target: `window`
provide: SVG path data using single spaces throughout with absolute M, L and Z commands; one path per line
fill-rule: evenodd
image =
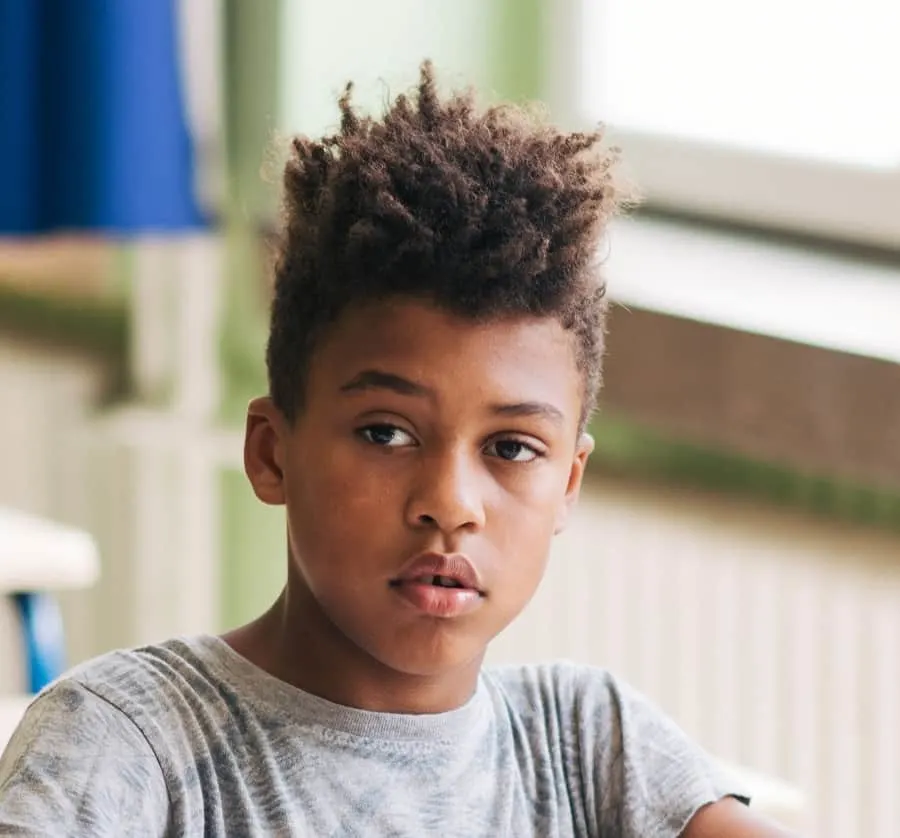
M 666 0 L 571 0 L 570 19 L 555 52 L 580 81 L 568 104 L 579 121 L 605 121 L 652 205 L 900 249 L 900 32 L 900 5 L 894 0 Z

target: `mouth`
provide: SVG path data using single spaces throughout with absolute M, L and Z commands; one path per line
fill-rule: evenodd
M 415 558 L 407 564 L 398 576 L 388 582 L 392 588 L 407 585 L 431 586 L 440 588 L 469 590 L 483 597 L 485 592 L 476 568 L 469 558 L 461 554 L 426 553 Z
M 425 575 L 408 580 L 412 583 L 424 585 L 430 585 L 438 587 L 464 589 L 472 589 L 467 585 L 463 584 L 461 580 L 451 576 L 437 575 Z M 391 584 L 396 585 L 403 584 L 405 580 L 393 580 Z
M 457 554 L 442 554 L 430 553 L 417 557 L 406 566 L 399 576 L 389 581 L 389 586 L 399 594 L 401 598 L 421 613 L 436 617 L 457 617 L 471 612 L 483 602 L 486 594 L 474 565 L 467 557 Z

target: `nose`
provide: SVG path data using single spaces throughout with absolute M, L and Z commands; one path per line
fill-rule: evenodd
M 485 509 L 482 478 L 477 467 L 463 451 L 448 451 L 423 458 L 418 475 L 407 502 L 406 517 L 409 525 L 417 528 L 426 527 L 435 528 L 447 535 L 463 530 L 477 531 L 485 526 Z

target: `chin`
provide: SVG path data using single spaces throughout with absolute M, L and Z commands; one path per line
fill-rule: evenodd
M 387 649 L 367 650 L 384 666 L 398 673 L 414 677 L 431 678 L 439 677 L 456 670 L 480 664 L 486 650 L 486 644 L 466 643 L 446 638 L 418 639 L 409 636 L 404 642 Z

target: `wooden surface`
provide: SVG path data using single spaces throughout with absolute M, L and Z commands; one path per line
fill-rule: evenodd
M 900 365 L 643 310 L 616 308 L 612 311 L 601 405 L 622 417 L 668 433 L 674 437 L 819 474 L 893 488 L 900 487 Z

